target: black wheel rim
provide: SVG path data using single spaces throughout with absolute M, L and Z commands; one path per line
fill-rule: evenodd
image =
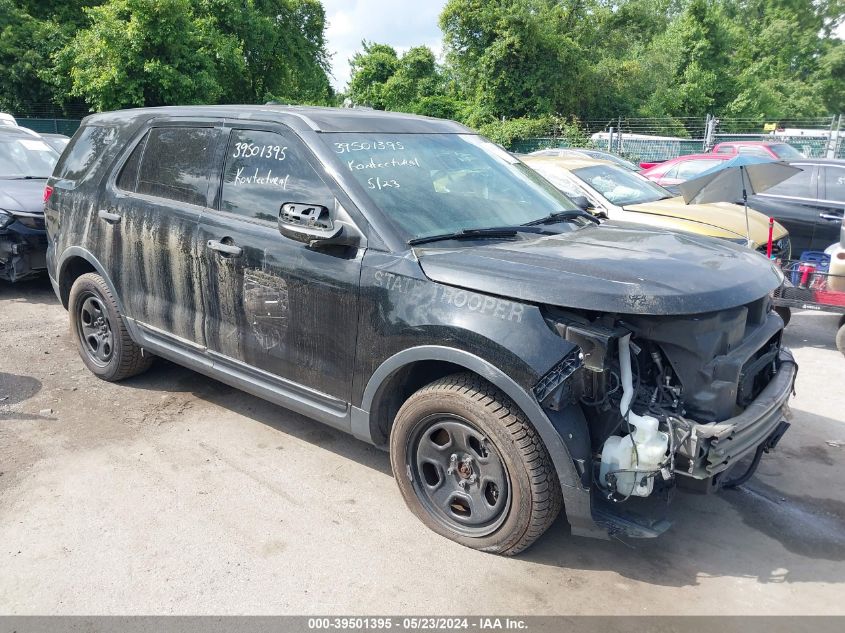
M 112 330 L 106 309 L 101 298 L 93 293 L 86 293 L 80 298 L 77 322 L 77 332 L 83 349 L 90 360 L 99 366 L 105 366 L 111 361 L 114 351 L 114 343 Z
M 498 451 L 490 439 L 467 420 L 450 414 L 437 414 L 426 418 L 418 425 L 418 429 L 411 437 L 407 448 L 414 489 L 419 499 L 428 512 L 444 526 L 461 534 L 477 537 L 489 534 L 496 530 L 506 518 L 510 502 L 510 483 L 507 469 Z

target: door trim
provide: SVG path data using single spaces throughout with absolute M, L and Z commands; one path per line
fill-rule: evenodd
M 351 410 L 349 403 L 295 382 L 284 379 L 230 357 L 215 352 L 173 335 L 153 326 L 127 318 L 131 322 L 140 339 L 137 343 L 155 354 L 289 410 L 296 412 L 345 432 L 351 433 Z

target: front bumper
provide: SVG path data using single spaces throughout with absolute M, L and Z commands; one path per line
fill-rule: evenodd
M 22 221 L 18 220 L 0 230 L 0 280 L 15 282 L 38 275 L 46 269 L 47 234 L 43 227 L 43 219 L 40 226 L 34 228 L 26 225 Z
M 779 431 L 781 424 L 789 415 L 788 400 L 793 391 L 795 378 L 797 374 L 797 364 L 788 348 L 781 348 L 779 355 L 779 370 L 754 401 L 750 403 L 742 413 L 726 421 L 703 424 L 691 422 L 691 434 L 680 446 L 677 455 L 675 472 L 679 486 L 706 491 L 718 488 L 720 476 Z

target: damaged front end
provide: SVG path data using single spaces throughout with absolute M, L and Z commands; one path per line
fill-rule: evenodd
M 0 280 L 14 282 L 38 275 L 46 269 L 46 257 L 47 239 L 43 213 L 35 212 L 11 211 L 0 209 Z
M 584 364 L 572 371 L 568 387 L 543 395 L 542 404 L 553 411 L 574 403 L 579 404 L 585 416 L 590 438 L 590 460 L 582 466 L 592 492 L 593 519 L 610 533 L 639 537 L 657 536 L 669 526 L 664 516 L 667 502 L 676 486 L 706 493 L 737 482 L 736 471 L 755 469 L 761 453 L 773 447 L 787 429 L 788 399 L 792 393 L 797 367 L 789 351 L 781 346 L 782 322 L 772 310 L 768 295 L 748 304 L 717 312 L 680 316 L 659 316 L 591 313 L 554 308 L 545 311 L 546 321 L 562 337 L 580 346 Z M 750 466 L 735 468 L 744 458 L 753 456 Z

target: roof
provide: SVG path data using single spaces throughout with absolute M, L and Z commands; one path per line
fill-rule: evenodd
M 783 140 L 768 141 L 754 140 L 734 140 L 732 141 L 722 141 L 716 144 L 714 147 L 721 145 L 745 145 L 766 146 L 776 144 L 789 144 Z
M 337 108 L 302 106 L 268 105 L 199 105 L 195 106 L 173 106 L 122 110 L 91 115 L 85 119 L 84 124 L 125 124 L 134 120 L 161 117 L 186 117 L 238 119 L 282 122 L 299 131 L 383 133 L 476 133 L 456 122 L 410 114 L 359 108 Z
M 0 125 L 0 134 L 17 138 L 29 138 L 36 137 L 40 138 L 39 134 L 27 128 L 15 126 L 10 126 Z
M 556 156 L 536 156 L 528 155 L 520 158 L 522 161 L 529 165 L 533 164 L 538 165 L 542 164 L 560 167 L 570 171 L 581 168 L 604 165 L 620 167 L 611 161 L 591 158 L 586 156 L 582 157 Z

